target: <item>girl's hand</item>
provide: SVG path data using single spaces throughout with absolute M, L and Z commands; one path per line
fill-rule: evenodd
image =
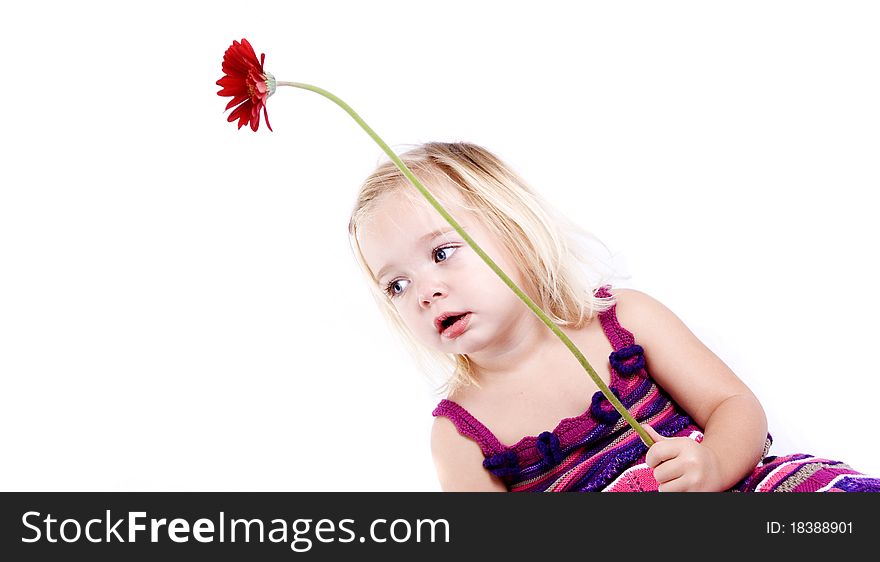
M 720 478 L 720 462 L 716 454 L 709 448 L 687 437 L 665 437 L 660 435 L 649 425 L 641 424 L 655 442 L 649 449 L 646 458 L 647 465 L 653 469 L 653 475 L 659 485 L 658 492 L 685 492 L 690 491 L 715 492 L 724 490 Z

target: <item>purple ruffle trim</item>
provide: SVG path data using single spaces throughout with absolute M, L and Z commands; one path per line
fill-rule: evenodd
M 503 452 L 494 454 L 484 459 L 483 466 L 495 475 L 500 477 L 509 476 L 515 476 L 519 474 L 520 470 L 518 459 L 516 453 L 510 449 Z
M 630 376 L 639 372 L 645 367 L 645 360 L 643 348 L 637 344 L 633 344 L 610 353 L 609 360 L 612 366 L 621 376 Z
M 552 432 L 546 431 L 537 436 L 536 447 L 542 456 L 542 462 L 545 467 L 549 468 L 557 465 L 562 461 L 563 457 L 560 447 L 559 438 Z
M 590 408 L 591 415 L 599 422 L 605 424 L 615 424 L 621 415 L 608 400 L 601 391 L 597 391 L 593 396 Z M 610 388 L 611 392 L 620 400 L 620 395 L 617 389 Z

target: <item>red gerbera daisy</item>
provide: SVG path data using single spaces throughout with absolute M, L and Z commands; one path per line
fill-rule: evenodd
M 229 123 L 238 119 L 238 129 L 248 123 L 253 131 L 257 131 L 260 121 L 260 112 L 262 108 L 267 127 L 271 130 L 266 109 L 266 101 L 276 90 L 276 81 L 274 76 L 263 69 L 265 53 L 258 60 L 254 50 L 246 39 L 242 39 L 241 43 L 234 41 L 224 54 L 222 69 L 225 75 L 215 83 L 223 88 L 217 94 L 233 98 L 226 107 L 227 110 L 237 105 L 228 117 Z

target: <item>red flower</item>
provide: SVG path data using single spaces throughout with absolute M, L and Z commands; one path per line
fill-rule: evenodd
M 258 60 L 252 47 L 246 39 L 242 39 L 241 43 L 234 41 L 224 54 L 222 69 L 225 75 L 215 83 L 223 88 L 217 94 L 233 98 L 226 107 L 227 110 L 237 105 L 228 117 L 229 123 L 238 119 L 238 129 L 248 123 L 253 131 L 257 131 L 260 121 L 260 110 L 263 110 L 267 127 L 271 130 L 266 109 L 266 101 L 275 91 L 276 84 L 274 76 L 263 70 L 264 54 Z

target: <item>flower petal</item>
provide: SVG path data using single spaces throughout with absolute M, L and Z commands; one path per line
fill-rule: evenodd
M 269 128 L 269 130 L 274 132 L 271 127 L 268 117 L 267 112 L 266 105 L 263 105 L 263 111 L 267 127 Z
M 255 132 L 258 130 L 260 119 L 260 104 L 251 104 L 251 112 L 250 117 L 252 130 Z
M 217 85 L 225 88 L 234 89 L 240 89 L 246 91 L 246 80 L 242 77 L 226 75 L 219 79 L 216 83 Z
M 227 120 L 231 122 L 237 119 L 239 120 L 238 127 L 239 129 L 245 124 L 249 122 L 252 111 L 252 104 L 250 101 L 245 101 L 231 112 Z
M 243 38 L 241 44 L 242 48 L 240 50 L 245 57 L 247 61 L 252 63 L 255 66 L 261 66 L 260 62 L 257 58 L 254 50 L 251 45 L 247 40 Z
M 245 95 L 240 95 L 233 98 L 227 105 L 225 109 L 226 110 L 227 110 L 239 104 L 248 99 L 248 97 L 245 93 Z

